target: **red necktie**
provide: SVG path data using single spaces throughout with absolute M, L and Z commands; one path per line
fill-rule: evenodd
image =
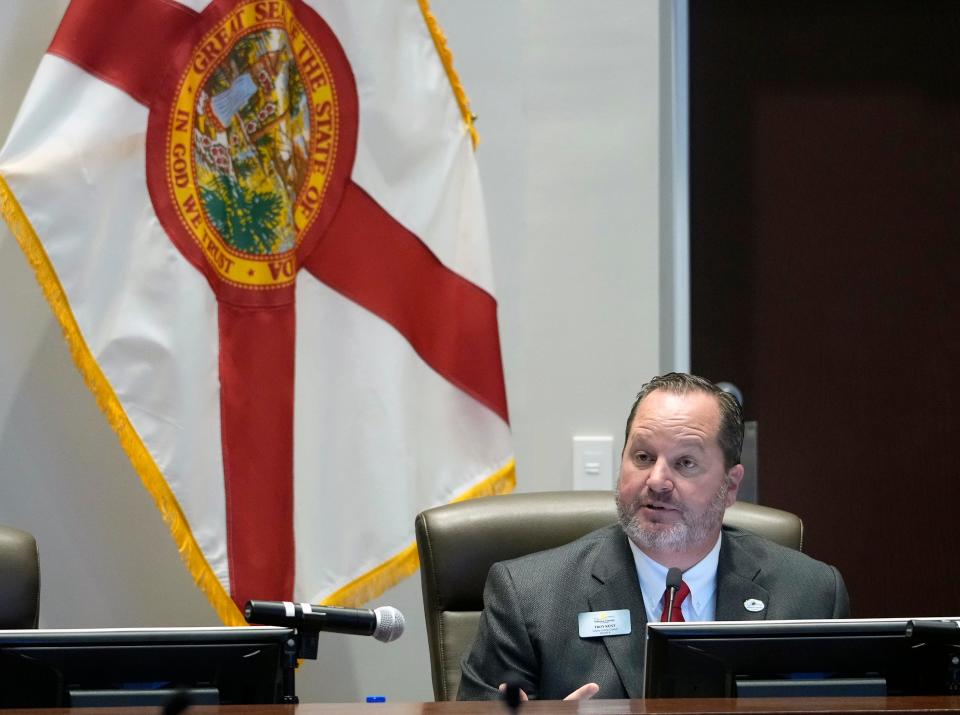
M 685 620 L 681 611 L 681 605 L 684 600 L 690 593 L 689 587 L 683 580 L 680 586 L 676 593 L 673 604 L 670 620 L 672 622 L 682 622 Z M 669 603 L 669 588 L 664 592 L 663 603 L 663 610 L 660 621 L 667 621 L 667 611 Z

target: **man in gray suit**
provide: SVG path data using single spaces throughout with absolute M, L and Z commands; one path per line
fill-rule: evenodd
M 641 698 L 646 622 L 664 620 L 667 569 L 678 568 L 684 575 L 671 620 L 734 620 L 833 618 L 849 616 L 849 599 L 840 573 L 833 567 L 749 533 L 721 526 L 724 510 L 734 502 L 744 472 L 739 460 L 743 437 L 743 418 L 738 401 L 705 379 L 674 372 L 651 380 L 640 392 L 628 418 L 616 497 L 620 523 L 591 533 L 568 545 L 493 565 L 484 592 L 484 609 L 473 648 L 463 660 L 459 699 L 497 698 L 507 680 L 520 685 L 522 698 Z

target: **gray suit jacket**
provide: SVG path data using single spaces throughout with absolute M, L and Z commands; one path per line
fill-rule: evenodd
M 611 525 L 558 548 L 495 564 L 490 570 L 484 592 L 484 609 L 473 648 L 463 660 L 459 699 L 490 699 L 498 697 L 497 685 L 508 680 L 518 683 L 532 699 L 561 699 L 585 683 L 594 681 L 600 685 L 599 698 L 638 698 L 642 696 L 646 614 L 632 553 L 619 525 Z M 718 566 L 716 620 L 804 619 L 849 617 L 849 598 L 838 569 L 742 530 L 724 527 Z M 578 613 L 629 608 L 632 628 L 631 635 L 583 638 L 578 635 Z M 748 612 L 743 605 L 746 599 L 758 599 L 767 605 L 762 612 Z

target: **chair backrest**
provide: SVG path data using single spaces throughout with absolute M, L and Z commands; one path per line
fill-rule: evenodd
M 483 606 L 482 595 L 487 573 L 493 563 L 568 543 L 589 532 L 615 522 L 617 517 L 613 494 L 609 491 L 568 491 L 514 494 L 474 499 L 429 509 L 416 517 L 416 536 L 421 564 L 421 575 L 434 693 L 437 701 L 455 699 L 459 684 L 461 658 L 472 645 Z M 723 523 L 745 529 L 797 550 L 802 548 L 802 520 L 788 512 L 747 503 L 736 503 L 726 511 Z
M 0 629 L 15 629 L 36 628 L 38 624 L 40 583 L 38 552 L 36 541 L 32 535 L 24 531 L 7 526 L 0 525 Z

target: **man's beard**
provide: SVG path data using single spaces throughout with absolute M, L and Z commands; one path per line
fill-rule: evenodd
M 640 548 L 660 552 L 682 552 L 702 544 L 715 533 L 721 525 L 726 506 L 725 501 L 728 490 L 727 483 L 725 479 L 704 513 L 698 518 L 690 521 L 685 510 L 681 511 L 681 519 L 668 527 L 660 528 L 644 525 L 636 515 L 644 500 L 642 490 L 633 505 L 623 504 L 618 486 L 616 497 L 616 502 L 620 525 L 628 538 Z

